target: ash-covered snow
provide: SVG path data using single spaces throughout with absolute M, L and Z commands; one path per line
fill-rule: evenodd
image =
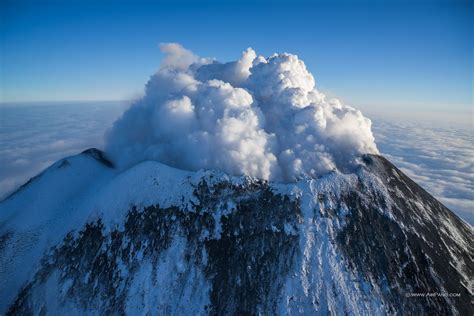
M 464 311 L 472 274 L 472 229 L 382 158 L 375 156 L 364 157 L 365 165 L 350 175 L 335 171 L 316 179 L 308 178 L 289 184 L 268 182 L 245 176 L 237 177 L 220 172 L 203 170 L 192 172 L 172 168 L 155 161 L 144 161 L 124 171 L 107 163 L 108 158 L 95 153 L 66 158 L 52 166 L 0 205 L 0 313 L 59 313 L 73 310 L 78 313 L 179 314 L 250 313 L 259 314 L 324 314 L 328 313 L 381 314 L 400 311 L 458 313 Z M 461 298 L 434 298 L 426 301 L 405 299 L 405 293 L 434 291 L 461 292 Z

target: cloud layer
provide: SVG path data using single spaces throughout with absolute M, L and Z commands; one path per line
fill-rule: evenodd
M 104 147 L 103 134 L 112 124 L 124 110 L 126 104 L 122 102 L 101 102 L 93 103 L 22 104 L 0 105 L 0 200 L 53 163 L 67 156 L 75 155 L 90 147 Z
M 146 86 L 145 96 L 133 104 L 114 125 L 107 135 L 106 149 L 120 165 L 126 167 L 144 160 L 156 160 L 175 167 L 192 170 L 203 169 L 218 169 L 233 175 L 244 174 L 260 178 L 281 181 L 293 181 L 304 175 L 314 177 L 332 170 L 348 171 L 357 165 L 361 153 L 378 153 L 371 130 L 371 122 L 356 109 L 343 105 L 337 99 L 327 100 L 324 94 L 315 89 L 315 82 L 302 61 L 292 54 L 276 54 L 266 58 L 259 56 L 249 47 L 239 60 L 227 63 L 221 63 L 208 58 L 200 58 L 177 44 L 164 44 L 160 46 L 166 56 L 158 72 L 152 76 Z

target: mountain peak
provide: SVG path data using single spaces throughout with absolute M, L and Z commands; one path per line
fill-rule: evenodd
M 88 149 L 83 151 L 81 154 L 90 156 L 91 157 L 95 159 L 104 165 L 110 168 L 114 168 L 114 165 L 111 160 L 109 160 L 104 152 L 96 148 L 90 148 Z

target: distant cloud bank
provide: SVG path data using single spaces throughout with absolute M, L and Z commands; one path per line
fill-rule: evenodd
M 28 180 L 58 160 L 67 156 L 76 154 L 90 147 L 104 148 L 103 134 L 124 110 L 126 104 L 122 102 L 112 102 L 89 103 L 75 102 L 77 103 L 5 104 L 0 105 L 0 200 L 6 196 Z
M 335 169 L 346 171 L 357 165 L 361 153 L 378 153 L 371 130 L 371 123 L 360 111 L 342 104 L 336 99 L 327 100 L 326 96 L 315 88 L 315 80 L 302 61 L 295 55 L 285 53 L 273 55 L 267 58 L 258 55 L 250 48 L 243 52 L 241 59 L 226 63 L 221 63 L 212 59 L 198 57 L 178 44 L 162 44 L 161 49 L 166 56 L 158 72 L 152 76 L 146 86 L 145 96 L 134 103 L 114 125 L 111 131 L 107 134 L 106 149 L 121 166 L 128 166 L 144 160 L 156 160 L 175 167 L 192 170 L 204 169 L 217 169 L 233 175 L 244 174 L 260 178 L 281 181 L 293 181 L 304 175 L 315 177 Z
M 470 125 L 432 121 L 414 118 L 396 119 L 385 116 L 375 116 L 374 121 L 374 133 L 381 153 L 402 170 L 411 178 L 465 220 L 474 226 L 474 131 Z

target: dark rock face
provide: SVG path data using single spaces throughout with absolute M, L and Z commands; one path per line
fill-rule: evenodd
M 238 183 L 221 179 L 203 178 L 193 188 L 193 199 L 185 202 L 191 207 L 154 205 L 146 207 L 131 206 L 121 225 L 112 227 L 99 219 L 69 233 L 63 241 L 45 254 L 33 278 L 26 283 L 6 314 L 53 314 L 71 305 L 80 312 L 92 311 L 103 314 L 133 314 L 137 313 L 235 315 L 314 313 L 377 313 L 430 315 L 435 314 L 472 315 L 472 290 L 468 282 L 474 275 L 473 229 L 412 181 L 383 157 L 369 155 L 364 158 L 364 164 L 344 189 L 316 185 L 300 194 L 281 193 L 267 182 L 255 180 Z M 339 265 L 334 270 L 303 265 L 309 256 L 323 256 L 335 250 L 334 260 L 318 261 L 322 264 Z M 106 157 L 92 150 L 89 154 L 106 166 Z M 330 271 L 329 275 L 317 280 L 313 271 Z M 58 305 L 49 305 L 45 292 L 51 294 Z M 0 236 L 0 251 L 11 235 Z M 416 298 L 411 293 L 435 293 Z M 295 278 L 299 281 L 288 287 L 288 281 Z M 341 307 L 336 306 L 340 299 L 346 303 Z M 363 300 L 374 300 L 373 304 L 365 304 Z M 311 247 L 319 249 L 312 253 Z
M 211 314 L 237 314 L 275 311 L 275 305 L 280 294 L 283 277 L 290 271 L 297 250 L 298 235 L 285 234 L 285 224 L 295 228 L 300 214 L 298 203 L 285 196 L 272 193 L 266 183 L 258 182 L 246 187 L 236 187 L 223 183 L 210 190 L 206 182 L 201 182 L 194 192 L 200 203 L 194 207 L 194 212 L 184 212 L 178 208 L 161 208 L 157 205 L 146 208 L 142 211 L 132 208 L 128 214 L 123 230 L 117 229 L 107 233 L 101 221 L 90 223 L 75 236 L 71 233 L 65 239 L 63 244 L 53 249 L 45 256 L 33 281 L 26 285 L 6 315 L 31 314 L 38 310 L 46 313 L 51 312 L 46 304 L 34 301 L 31 294 L 36 290 L 41 290 L 54 274 L 59 274 L 59 284 L 67 284 L 65 298 L 86 309 L 100 310 L 106 314 L 124 314 L 127 291 L 135 274 L 144 260 L 149 260 L 156 265 L 161 254 L 170 247 L 176 234 L 185 239 L 184 255 L 185 261 L 176 285 L 177 289 L 188 285 L 186 280 L 192 279 L 190 267 L 197 266 L 210 282 L 210 302 L 205 311 Z M 216 223 L 212 213 L 218 207 L 229 208 L 221 203 L 229 198 L 228 193 L 239 200 L 232 212 L 223 218 L 221 224 Z M 218 234 L 206 236 L 202 232 L 212 232 L 217 229 L 216 225 L 222 225 Z M 162 310 L 172 312 L 172 306 L 161 306 Z M 204 261 L 202 254 L 204 250 L 207 254 Z M 195 292 L 204 290 L 196 287 Z M 126 273 L 119 272 L 126 269 Z
M 388 288 L 387 301 L 391 302 L 390 311 L 402 310 L 411 314 L 450 314 L 456 311 L 466 315 L 472 312 L 471 299 L 472 295 L 456 269 L 452 254 L 466 264 L 460 267 L 466 276 L 474 277 L 474 266 L 472 242 L 474 238 L 473 230 L 444 206 L 384 158 L 380 156 L 366 156 L 366 162 L 370 172 L 377 174 L 389 192 L 393 204 L 391 209 L 394 216 L 392 220 L 378 212 L 376 208 L 383 208 L 385 202 L 373 189 L 367 188 L 368 195 L 363 200 L 355 193 L 345 197 L 347 205 L 351 205 L 348 224 L 338 235 L 341 248 L 353 266 L 364 274 L 375 277 L 378 282 L 386 283 Z M 458 229 L 459 236 L 468 248 L 462 248 L 459 243 L 453 241 L 446 225 L 452 225 Z M 443 294 L 427 297 L 412 297 L 410 293 L 435 293 Z M 448 297 L 447 293 L 456 293 L 461 295 Z M 372 203 L 362 203 L 372 197 Z M 359 182 L 364 185 L 362 178 Z
M 212 280 L 211 303 L 210 314 L 224 315 L 229 314 L 243 314 L 276 313 L 276 304 L 283 286 L 284 278 L 292 269 L 295 256 L 298 250 L 298 235 L 285 234 L 285 225 L 290 225 L 297 231 L 296 225 L 299 221 L 300 212 L 297 203 L 289 201 L 288 197 L 275 196 L 267 190 L 259 199 L 253 199 L 236 207 L 238 211 L 223 219 L 221 238 L 208 240 L 205 244 L 209 259 L 205 274 Z
M 114 164 L 107 158 L 104 152 L 98 149 L 94 148 L 90 148 L 82 152 L 83 155 L 87 155 L 93 158 L 102 164 L 109 168 L 114 168 Z

